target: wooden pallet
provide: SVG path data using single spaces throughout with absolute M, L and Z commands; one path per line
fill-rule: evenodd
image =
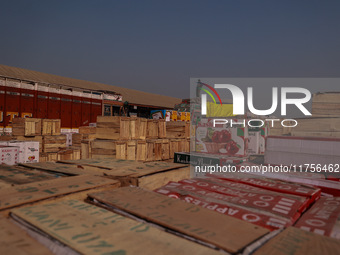
M 158 134 L 159 129 L 158 124 L 158 120 L 148 119 L 147 122 L 147 131 L 146 138 L 149 139 L 157 139 L 159 135 Z
M 130 118 L 126 117 L 112 116 L 98 116 L 97 119 L 96 138 L 99 139 L 126 140 L 130 139 Z
M 96 127 L 85 126 L 81 126 L 80 128 L 79 126 L 79 133 L 82 134 L 95 134 L 96 132 Z
M 177 138 L 186 138 L 190 137 L 190 124 L 189 122 L 179 121 L 170 121 L 166 122 L 166 138 L 172 139 Z

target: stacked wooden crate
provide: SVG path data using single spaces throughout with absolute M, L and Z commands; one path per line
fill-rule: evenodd
M 166 122 L 163 120 L 150 120 L 142 118 L 132 117 L 122 117 L 116 116 L 112 117 L 104 116 L 98 116 L 97 120 L 96 139 L 91 142 L 89 157 L 94 158 L 112 158 L 145 161 L 167 160 L 173 158 L 175 152 L 179 150 L 188 152 L 190 143 L 189 139 L 190 135 L 189 128 L 189 123 L 185 122 Z
M 80 128 L 79 126 L 79 133 L 77 138 L 76 136 L 76 143 L 72 145 L 77 146 L 81 147 L 80 148 L 81 153 L 80 154 L 81 159 L 85 159 L 90 157 L 90 142 L 94 140 L 95 138 L 96 131 L 96 127 L 85 126 L 81 126 Z M 78 143 L 80 137 L 80 143 Z
M 39 145 L 40 161 L 55 161 L 59 159 L 79 159 L 80 149 L 67 148 L 66 143 L 66 136 L 61 133 L 60 119 L 50 119 L 28 118 L 14 118 L 12 125 L 12 136 L 13 140 L 24 141 L 38 141 Z
M 326 93 L 318 93 L 313 95 L 312 104 L 312 116 L 309 118 L 297 119 L 298 123 L 296 127 L 291 128 L 291 136 L 310 137 L 317 137 L 340 138 L 340 92 L 328 92 Z

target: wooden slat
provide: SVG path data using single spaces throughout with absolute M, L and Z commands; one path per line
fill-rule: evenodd
M 6 255 L 4 254 L 27 255 L 31 254 L 34 255 L 45 255 L 54 254 L 44 246 L 31 237 L 19 227 L 9 220 L 1 216 L 0 219 L 0 254 Z
M 317 255 L 321 254 L 334 255 L 338 255 L 340 250 L 340 244 L 339 240 L 318 235 L 313 233 L 298 229 L 294 227 L 289 227 L 281 233 L 276 236 L 270 240 L 257 250 L 253 255 L 289 255 L 287 254 L 302 255 L 311 254 Z
M 55 203 L 50 203 L 17 209 L 12 210 L 12 217 L 18 221 L 24 221 L 48 235 L 50 239 L 56 240 L 65 245 L 82 254 L 144 254 L 148 255 L 153 254 L 162 254 L 166 255 L 181 254 L 196 254 L 200 255 L 211 254 L 221 254 L 214 250 L 165 232 L 158 229 L 111 212 L 107 210 L 75 200 L 68 200 Z
M 168 198 L 154 192 L 132 187 L 126 187 L 108 192 L 89 194 L 89 198 L 96 204 L 98 200 L 102 206 L 106 205 L 113 210 L 121 210 L 141 219 L 153 223 L 194 238 L 214 245 L 222 249 L 232 253 L 236 253 L 242 250 L 246 246 L 267 233 L 268 230 L 240 220 L 224 215 L 178 200 L 172 198 Z
M 85 175 L 80 176 L 68 177 L 45 181 L 37 182 L 29 184 L 21 185 L 9 188 L 1 189 L 0 198 L 0 210 L 4 210 L 10 208 L 42 200 L 53 197 L 56 197 L 68 194 L 91 189 L 94 188 L 107 185 L 120 186 L 119 182 L 109 179 L 100 177 Z

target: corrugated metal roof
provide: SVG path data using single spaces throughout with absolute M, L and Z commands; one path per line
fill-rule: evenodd
M 4 65 L 0 65 L 0 76 L 22 80 L 41 83 L 53 84 L 66 86 L 80 88 L 86 90 L 94 90 L 109 91 L 117 93 L 123 95 L 123 101 L 128 101 L 129 103 L 142 105 L 153 106 L 168 108 L 173 108 L 175 104 L 181 103 L 181 99 L 173 97 L 166 96 L 150 93 L 140 91 L 116 86 L 99 83 L 64 77 L 30 70 L 14 67 Z

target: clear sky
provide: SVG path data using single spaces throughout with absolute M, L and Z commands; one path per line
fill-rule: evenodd
M 106 0 L 56 1 L 27 1 L 5 0 L 0 2 L 0 63 L 69 77 L 99 82 L 177 97 L 184 98 L 189 96 L 190 77 L 339 77 L 340 63 L 340 1 L 335 0 L 319 1 L 312 0 L 292 1 L 233 0 L 209 1 L 125 1 Z

